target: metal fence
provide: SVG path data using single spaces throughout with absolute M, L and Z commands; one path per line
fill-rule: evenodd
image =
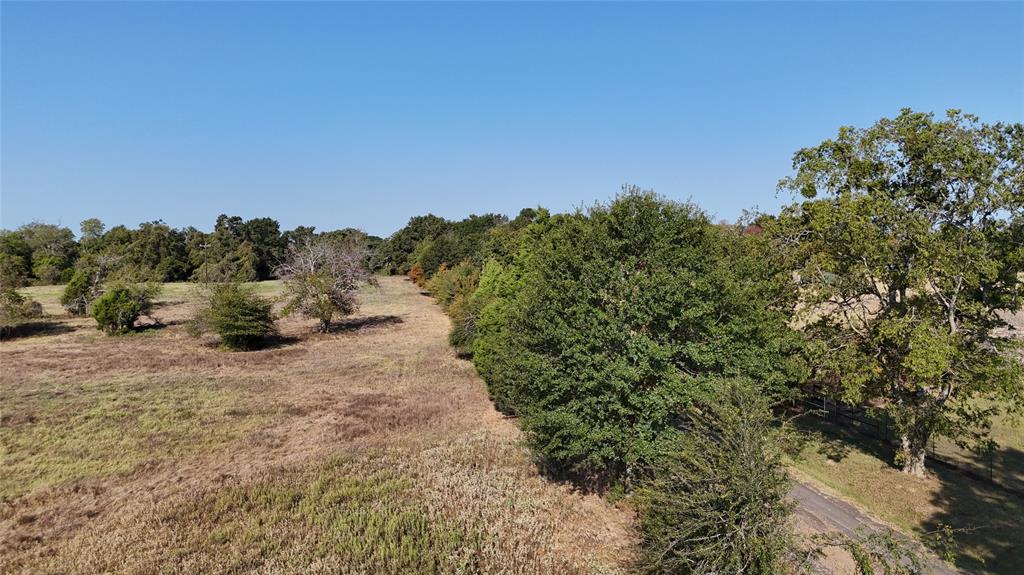
M 991 483 L 1007 491 L 1024 495 L 1024 452 L 1012 448 L 1000 447 L 994 449 L 976 450 L 965 449 L 946 439 L 933 438 L 928 444 L 926 458 L 945 467 L 954 469 L 974 478 Z M 866 409 L 862 407 L 846 405 L 813 391 L 797 402 L 808 412 L 818 416 L 825 422 L 855 431 L 861 435 L 883 444 L 893 451 L 899 444 L 899 439 L 884 411 Z

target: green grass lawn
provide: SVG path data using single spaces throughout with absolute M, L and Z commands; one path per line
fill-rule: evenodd
M 974 479 L 959 471 L 930 462 L 930 477 L 919 479 L 903 474 L 891 465 L 892 452 L 885 444 L 871 440 L 851 430 L 838 428 L 809 416 L 801 425 L 807 442 L 799 458 L 790 462 L 798 472 L 859 506 L 875 517 L 905 531 L 922 536 L 946 524 L 957 530 L 958 557 L 956 565 L 974 573 L 1011 575 L 1024 572 L 1024 498 L 987 482 Z M 1001 419 L 992 433 L 1002 445 L 1004 456 L 1014 460 L 1022 457 L 1022 432 Z

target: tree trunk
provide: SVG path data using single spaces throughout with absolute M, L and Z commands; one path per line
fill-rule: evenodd
M 903 434 L 901 437 L 901 444 L 898 456 L 898 460 L 902 465 L 902 471 L 916 477 L 924 477 L 926 469 L 925 464 L 925 459 L 928 434 L 918 433 L 916 434 Z

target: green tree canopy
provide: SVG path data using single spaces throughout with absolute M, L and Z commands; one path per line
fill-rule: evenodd
M 713 226 L 695 206 L 665 200 L 649 193 L 631 189 L 609 205 L 593 207 L 589 212 L 540 219 L 526 228 L 521 248 L 510 265 L 489 264 L 480 282 L 480 292 L 491 295 L 476 324 L 475 361 L 499 407 L 519 414 L 534 449 L 548 469 L 587 480 L 628 478 L 637 467 L 649 462 L 659 441 L 674 434 L 673 413 L 690 399 L 715 389 L 720 376 L 746 376 L 758 381 L 764 394 L 781 397 L 804 375 L 792 355 L 799 340 L 786 323 L 795 297 L 782 264 L 762 239 Z
M 0 236 L 0 262 L 4 267 L 4 274 L 10 279 L 25 273 L 35 279 L 37 283 L 46 284 L 58 283 L 70 275 L 70 270 L 78 256 L 78 244 L 71 229 L 57 225 L 38 222 L 32 222 L 12 231 L 4 230 Z
M 951 110 L 944 119 L 906 109 L 893 119 L 884 119 L 867 128 L 842 127 L 836 138 L 797 152 L 794 158 L 795 175 L 780 182 L 780 188 L 801 194 L 806 199 L 785 209 L 776 223 L 769 225 L 770 233 L 789 248 L 799 270 L 805 331 L 815 341 L 817 378 L 851 403 L 870 400 L 888 410 L 903 439 L 898 461 L 909 473 L 923 474 L 926 441 L 936 433 L 962 442 L 982 438 L 997 407 L 975 401 L 980 397 L 1008 400 L 1011 406 L 1021 406 L 1022 388 L 1020 360 L 1009 352 L 1015 342 L 1001 335 L 1007 327 L 1004 314 L 1020 310 L 1022 300 L 1020 275 L 1024 264 L 1024 125 L 983 124 L 974 116 Z

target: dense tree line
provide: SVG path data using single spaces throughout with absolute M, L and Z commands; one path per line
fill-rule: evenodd
M 321 320 L 321 330 L 328 330 L 333 316 L 351 313 L 355 308 L 354 292 L 358 284 L 368 279 L 369 251 L 381 240 L 351 228 L 318 233 L 313 227 L 303 226 L 282 233 L 279 223 L 270 217 L 245 220 L 236 216 L 220 215 L 210 233 L 191 228 L 175 229 L 160 221 L 141 223 L 135 230 L 122 225 L 108 229 L 96 218 L 82 221 L 78 240 L 69 228 L 34 221 L 15 230 L 0 230 L 0 330 L 6 336 L 20 326 L 42 320 L 42 308 L 16 290 L 30 284 L 65 284 L 60 301 L 70 315 L 93 315 L 99 328 L 114 335 L 129 332 L 140 315 L 148 315 L 162 281 L 195 281 L 208 285 L 203 297 L 211 302 L 202 320 L 193 323 L 220 333 L 227 347 L 246 349 L 274 331 L 271 304 L 236 284 L 275 278 L 284 278 L 289 297 L 284 313 L 298 312 Z M 309 253 L 313 247 L 318 255 L 300 270 L 296 267 L 296 256 Z M 209 287 L 215 284 L 234 287 Z
M 712 224 L 700 209 L 630 187 L 611 203 L 563 215 L 527 209 L 512 221 L 487 215 L 453 223 L 434 216 L 418 217 L 382 243 L 373 261 L 380 271 L 406 274 L 432 294 L 452 318 L 451 343 L 473 359 L 498 409 L 517 415 L 539 464 L 549 472 L 586 486 L 641 491 L 642 569 L 658 573 L 747 572 L 772 573 L 799 568 L 802 549 L 787 530 L 786 480 L 780 474 L 781 436 L 766 429 L 773 408 L 812 382 L 840 401 L 870 406 L 892 420 L 903 441 L 895 462 L 910 474 L 924 472 L 924 444 L 938 434 L 965 445 L 990 442 L 986 433 L 995 414 L 1024 409 L 1024 383 L 1018 343 L 1005 318 L 1024 304 L 1024 125 L 983 124 L 975 117 L 952 110 L 945 119 L 906 110 L 865 129 L 843 127 L 836 138 L 794 154 L 794 175 L 779 184 L 796 197 L 778 216 L 762 215 L 748 225 Z M 885 564 L 891 572 L 917 572 L 919 566 L 883 539 L 827 541 L 852 553 L 864 573 Z M 729 534 L 747 532 L 738 546 Z
M 82 221 L 77 241 L 71 229 L 52 224 L 33 222 L 12 230 L 0 230 L 0 271 L 4 285 L 53 284 L 71 282 L 77 272 L 94 272 L 97 267 L 111 267 L 140 279 L 162 282 L 173 281 L 256 281 L 274 278 L 278 267 L 283 262 L 289 245 L 307 240 L 317 234 L 314 228 L 305 226 L 282 232 L 277 221 L 267 217 L 247 220 L 237 216 L 220 215 L 210 233 L 191 227 L 175 229 L 160 221 L 144 222 L 134 229 L 121 225 L 108 229 L 100 220 L 93 218 Z M 359 230 L 349 228 L 319 234 L 337 238 L 354 237 L 371 248 L 378 240 Z
M 443 265 L 451 267 L 463 261 L 470 261 L 479 267 L 489 251 L 485 247 L 494 229 L 506 226 L 509 222 L 506 216 L 497 214 L 471 215 L 461 221 L 451 221 L 431 215 L 413 217 L 407 225 L 377 246 L 372 261 L 372 268 L 387 273 L 407 274 L 416 266 L 424 275 L 431 276 Z M 531 210 L 524 210 L 525 215 Z

